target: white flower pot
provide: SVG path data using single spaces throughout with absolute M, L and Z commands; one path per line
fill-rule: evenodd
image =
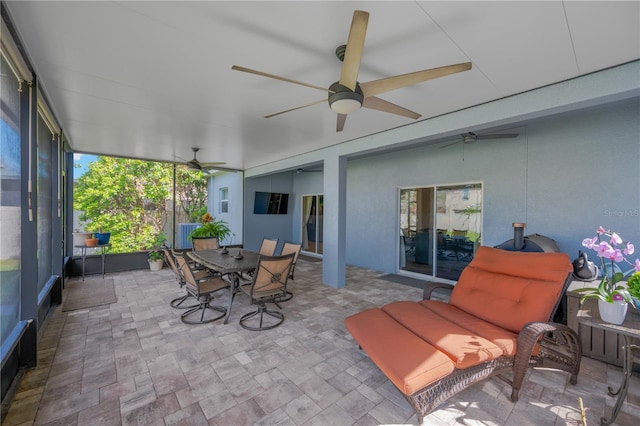
M 613 324 L 619 325 L 623 323 L 627 312 L 628 304 L 624 300 L 620 301 L 615 301 L 611 303 L 598 299 L 598 306 L 600 314 L 601 319 L 606 322 Z
M 80 246 L 85 245 L 85 241 L 92 238 L 93 234 L 92 233 L 80 232 L 75 232 L 77 233 L 73 233 L 73 245 L 76 246 Z
M 162 269 L 163 265 L 163 260 L 149 260 L 150 270 L 153 271 L 158 271 Z

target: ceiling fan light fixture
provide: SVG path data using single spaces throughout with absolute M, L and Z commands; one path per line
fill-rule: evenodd
M 470 132 L 462 135 L 462 139 L 463 143 L 468 144 L 475 143 L 477 140 L 477 136 L 475 133 L 471 132 Z
M 358 83 L 355 92 L 337 82 L 329 88 L 330 92 L 328 98 L 331 109 L 336 113 L 345 115 L 361 108 L 364 98 L 364 97 Z

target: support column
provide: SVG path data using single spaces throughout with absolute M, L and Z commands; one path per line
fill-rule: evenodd
M 323 283 L 332 287 L 339 288 L 345 287 L 346 281 L 346 172 L 347 159 L 343 157 L 335 156 L 324 160 L 324 179 L 323 183 L 324 189 L 323 232 Z

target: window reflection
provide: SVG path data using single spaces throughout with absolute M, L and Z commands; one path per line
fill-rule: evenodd
M 480 183 L 434 187 L 401 189 L 400 197 L 400 270 L 429 275 L 450 280 L 457 280 L 462 270 L 471 260 L 477 248 L 481 243 L 482 211 L 482 188 Z

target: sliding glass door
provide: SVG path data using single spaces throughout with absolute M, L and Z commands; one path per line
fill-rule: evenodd
M 301 231 L 302 239 L 302 251 L 313 254 L 323 254 L 322 234 L 323 228 L 323 195 L 318 194 L 316 195 L 306 195 L 302 197 L 302 227 Z
M 418 188 L 400 189 L 399 215 L 400 235 L 399 269 L 403 271 L 433 276 L 444 279 L 457 280 L 462 270 L 472 259 L 477 247 L 481 244 L 482 210 L 482 187 L 480 183 Z
M 413 188 L 400 190 L 400 263 L 401 269 L 433 276 L 433 237 L 432 233 L 434 216 L 433 212 L 434 198 L 434 188 Z

